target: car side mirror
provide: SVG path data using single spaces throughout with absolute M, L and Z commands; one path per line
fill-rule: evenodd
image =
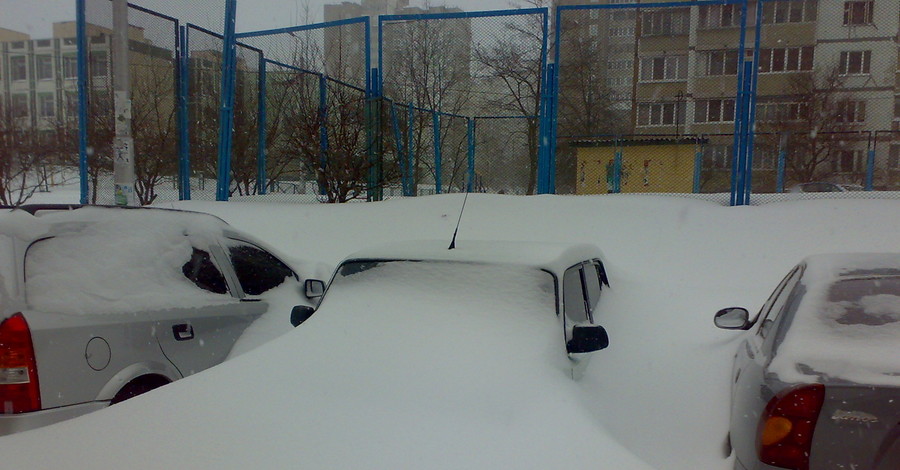
M 296 306 L 292 309 L 290 322 L 291 321 L 292 326 L 297 327 L 308 319 L 315 313 L 315 309 L 313 307 L 305 306 L 300 306 Z
M 567 352 L 571 354 L 574 353 L 587 353 L 604 349 L 609 345 L 608 335 L 605 329 L 599 325 L 577 325 L 573 327 L 571 339 L 567 343 Z
M 316 279 L 307 279 L 304 284 L 304 293 L 307 298 L 312 299 L 318 298 L 324 295 L 325 288 L 325 284 L 323 281 Z
M 737 307 L 732 307 L 720 310 L 715 314 L 714 321 L 715 324 L 718 328 L 732 330 L 747 330 L 753 325 L 749 320 L 749 313 L 745 308 Z

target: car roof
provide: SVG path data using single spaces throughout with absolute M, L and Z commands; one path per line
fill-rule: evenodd
M 458 240 L 454 249 L 449 249 L 450 242 L 446 240 L 420 240 L 388 243 L 367 248 L 350 255 L 344 262 L 359 260 L 403 260 L 465 262 L 529 266 L 561 274 L 568 268 L 585 260 L 602 259 L 602 254 L 599 248 L 593 244 L 482 240 Z

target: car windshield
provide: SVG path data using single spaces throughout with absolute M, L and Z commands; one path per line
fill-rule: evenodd
M 390 303 L 396 301 L 396 296 L 415 297 L 429 303 L 444 303 L 491 306 L 501 310 L 507 307 L 512 311 L 534 310 L 556 313 L 556 284 L 553 276 L 548 272 L 533 267 L 447 261 L 379 260 L 354 260 L 343 263 L 339 268 L 330 288 L 342 289 L 364 287 L 378 291 L 372 301 Z

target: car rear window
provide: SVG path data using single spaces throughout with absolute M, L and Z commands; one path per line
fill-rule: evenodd
M 900 275 L 848 276 L 825 285 L 810 285 L 798 307 L 780 348 L 771 366 L 785 381 L 797 382 L 810 379 L 835 378 L 861 383 L 900 385 L 900 365 L 896 361 L 900 351 L 900 281 Z
M 118 217 L 114 220 L 74 225 L 70 229 L 58 231 L 55 236 L 33 242 L 25 253 L 25 296 L 30 308 L 48 312 L 72 314 L 103 314 L 126 313 L 174 308 L 200 307 L 232 300 L 231 296 L 224 294 L 224 279 L 213 280 L 205 274 L 210 270 L 201 269 L 195 279 L 188 279 L 185 266 L 193 261 L 197 247 L 206 252 L 205 240 L 210 239 L 199 232 L 188 236 L 189 228 L 180 217 L 142 212 L 140 217 Z M 200 268 L 215 268 L 208 258 L 201 255 L 197 260 Z

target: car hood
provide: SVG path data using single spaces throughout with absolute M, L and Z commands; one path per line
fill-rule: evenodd
M 130 468 L 347 468 L 561 468 L 601 462 L 608 468 L 650 468 L 615 442 L 589 409 L 592 393 L 571 379 L 560 326 L 546 293 L 524 294 L 517 286 L 528 279 L 514 276 L 488 286 L 476 275 L 467 286 L 458 284 L 451 276 L 436 284 L 412 273 L 393 273 L 389 278 L 382 272 L 350 282 L 334 282 L 319 311 L 297 329 L 266 345 L 209 370 L 107 410 L 41 430 L 39 436 L 11 436 L 0 444 L 5 463 L 38 466 L 64 455 L 83 468 L 117 468 L 123 463 L 104 450 L 124 446 L 135 460 L 127 462 Z M 485 270 L 483 266 L 462 266 L 469 270 Z

